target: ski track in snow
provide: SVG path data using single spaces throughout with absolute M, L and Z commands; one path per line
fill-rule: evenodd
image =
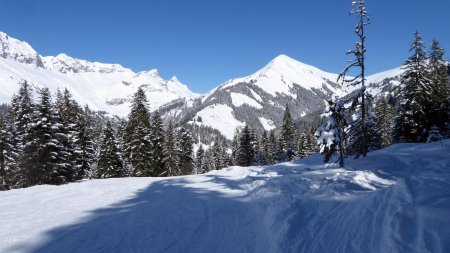
M 200 175 L 165 178 L 132 178 L 93 180 L 59 186 L 37 186 L 0 193 L 0 252 L 203 252 L 450 252 L 450 147 L 450 140 L 439 143 L 423 144 L 401 144 L 369 154 L 367 158 L 347 161 L 347 168 L 339 169 L 336 164 L 322 164 L 322 157 L 318 155 L 305 159 L 271 166 L 242 168 L 232 167 Z

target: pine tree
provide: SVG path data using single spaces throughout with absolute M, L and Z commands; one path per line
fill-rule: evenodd
M 376 112 L 378 120 L 378 134 L 380 138 L 380 143 L 382 147 L 387 147 L 391 145 L 392 141 L 392 136 L 394 121 L 395 114 L 395 110 L 393 106 L 389 103 L 388 98 L 384 97 L 378 100 L 376 108 Z
M 353 156 L 358 157 L 364 153 L 360 150 L 366 149 L 370 151 L 378 149 L 381 147 L 378 128 L 378 121 L 373 107 L 372 98 L 371 94 L 366 94 L 365 99 L 366 104 L 365 106 L 366 110 L 365 125 L 365 135 L 362 132 L 363 127 L 360 125 L 364 124 L 363 117 L 359 114 L 362 110 L 358 110 L 352 114 L 350 114 L 354 121 L 347 120 L 347 124 L 351 125 L 347 129 L 346 135 L 347 139 L 346 148 L 347 148 L 346 153 Z
M 236 128 L 234 134 L 231 146 L 231 151 L 230 162 L 232 166 L 237 165 L 237 156 L 239 145 L 240 132 L 238 128 Z
M 250 127 L 246 124 L 242 130 L 239 142 L 239 147 L 237 153 L 237 164 L 240 166 L 251 166 L 253 162 L 255 153 L 254 148 L 252 141 L 251 131 Z
M 195 167 L 196 173 L 194 174 L 199 174 L 203 173 L 203 169 L 202 171 L 203 166 L 204 154 L 205 152 L 203 148 L 203 146 L 200 142 L 199 148 L 197 150 L 195 158 Z
M 102 139 L 98 158 L 97 169 L 97 178 L 101 178 L 122 177 L 126 176 L 126 170 L 123 164 L 122 157 L 115 138 L 114 132 L 111 125 L 110 121 L 107 122 L 102 134 Z
M 128 116 L 128 123 L 125 130 L 125 154 L 129 162 L 133 167 L 133 175 L 138 176 L 150 176 L 154 175 L 154 168 L 152 168 L 152 144 L 150 138 L 151 133 L 150 116 L 147 99 L 143 90 L 140 87 L 134 95 L 130 113 Z
M 213 160 L 213 164 L 212 166 L 214 170 L 218 170 L 226 167 L 228 162 L 228 156 L 226 152 L 226 144 L 218 138 L 216 138 L 211 148 L 211 153 Z
M 94 144 L 94 131 L 93 120 L 90 114 L 84 110 L 79 118 L 78 127 L 78 136 L 76 144 L 76 148 L 77 160 L 76 162 L 78 174 L 77 178 L 80 179 L 84 177 L 89 177 L 90 173 L 91 175 L 92 166 L 94 162 L 95 155 Z
M 352 2 L 352 9 L 350 14 L 356 14 L 358 17 L 358 21 L 355 28 L 355 32 L 359 39 L 356 43 L 355 49 L 349 51 L 346 53 L 352 55 L 355 57 L 345 69 L 339 75 L 338 79 L 353 86 L 361 86 L 353 92 L 352 96 L 348 99 L 352 101 L 351 109 L 353 112 L 353 116 L 357 118 L 352 122 L 350 122 L 349 129 L 349 136 L 352 141 L 351 144 L 351 151 L 357 155 L 366 156 L 369 150 L 368 131 L 368 105 L 365 81 L 365 58 L 366 50 L 365 43 L 366 37 L 365 32 L 365 28 L 369 23 L 369 18 L 366 9 L 364 0 L 359 0 Z M 347 73 L 354 68 L 359 68 L 358 73 L 353 77 L 346 79 Z
M 214 158 L 210 149 L 206 150 L 203 157 L 201 173 L 202 174 L 206 173 L 215 169 L 214 166 Z
M 8 183 L 7 176 L 7 170 L 8 172 L 7 163 L 7 159 L 6 157 L 8 141 L 7 142 L 7 137 L 4 125 L 4 121 L 3 116 L 0 112 L 0 191 L 4 190 L 8 190 L 9 188 L 10 183 Z
M 152 148 L 151 157 L 150 162 L 151 160 L 151 167 L 153 172 L 153 176 L 161 176 L 164 171 L 163 153 L 164 146 L 165 134 L 161 117 L 158 111 L 153 113 L 151 120 L 150 139 Z
M 66 166 L 68 170 L 73 171 L 73 175 L 70 176 L 72 181 L 82 179 L 84 175 L 84 171 L 89 169 L 87 168 L 83 168 L 82 159 L 82 152 L 79 141 L 82 137 L 80 131 L 81 131 L 80 126 L 82 114 L 82 109 L 72 97 L 72 95 L 66 87 L 62 95 L 58 89 L 55 105 L 58 111 L 61 127 L 61 131 L 65 138 L 61 142 L 64 149 L 66 158 L 68 162 Z
M 13 106 L 17 106 L 17 108 L 14 108 L 15 123 L 15 127 L 20 138 L 24 138 L 29 131 L 30 126 L 33 119 L 34 104 L 32 100 L 31 89 L 25 80 L 21 85 L 17 98 L 17 103 L 14 103 Z
M 13 117 L 14 113 L 13 109 L 18 107 L 9 107 L 8 117 L 3 121 L 3 128 L 0 130 L 4 147 L 3 154 L 4 152 L 4 160 L 5 178 L 8 188 L 14 188 L 23 186 L 25 179 L 25 175 L 19 166 L 20 160 L 21 150 L 22 144 L 17 133 L 15 126 L 15 118 Z
M 56 113 L 51 102 L 51 97 L 48 88 L 44 88 L 39 91 L 40 101 L 37 107 L 36 113 L 33 117 L 31 126 L 23 140 L 24 142 L 20 165 L 25 174 L 25 186 L 30 186 L 38 184 L 62 184 L 70 181 L 70 171 L 65 170 L 65 164 L 67 161 L 63 160 L 63 148 L 58 138 L 59 137 L 55 131 L 55 126 L 59 123 L 55 121 Z
M 267 156 L 269 157 L 268 162 L 268 164 L 274 164 L 277 157 L 277 141 L 275 135 L 274 130 L 271 130 L 269 136 L 269 146 Z M 270 156 L 269 154 L 270 151 Z
M 327 112 L 328 116 L 326 122 L 319 127 L 315 134 L 317 138 L 317 145 L 319 146 L 321 154 L 324 154 L 324 162 L 328 162 L 331 158 L 334 153 L 339 152 L 339 163 L 340 167 L 344 167 L 345 140 L 346 138 L 345 132 L 346 122 L 345 117 L 346 113 L 345 111 L 344 104 L 341 100 L 337 99 L 336 101 L 330 100 L 328 102 Z
M 291 160 L 294 158 L 295 154 L 294 149 L 295 151 L 294 145 L 295 147 L 294 143 L 296 138 L 296 133 L 294 124 L 291 115 L 290 110 L 288 105 L 286 105 L 286 108 L 283 117 L 281 129 L 281 137 L 280 141 L 282 142 L 283 148 L 284 155 L 287 160 Z
M 427 109 L 426 106 L 427 102 L 432 100 L 431 95 L 430 82 L 423 42 L 420 35 L 417 31 L 414 36 L 414 40 L 411 46 L 412 55 L 407 59 L 403 65 L 404 72 L 401 78 L 401 82 L 403 86 L 400 99 L 397 115 L 395 122 L 394 136 L 396 141 L 405 142 L 410 142 L 425 141 L 426 135 L 426 113 Z
M 180 170 L 182 175 L 188 175 L 193 174 L 194 170 L 193 151 L 193 141 L 190 133 L 186 128 L 182 127 L 181 126 L 179 130 L 177 133 L 177 137 L 179 149 L 179 164 Z
M 434 38 L 430 51 L 429 56 L 430 73 L 431 85 L 430 84 L 432 100 L 426 102 L 430 103 L 429 109 L 426 113 L 429 124 L 425 127 L 430 128 L 434 126 L 444 130 L 445 126 L 445 121 L 447 114 L 445 111 L 441 110 L 442 105 L 449 95 L 449 82 L 446 63 L 444 60 L 444 49 L 440 47 L 439 42 Z
M 264 130 L 261 137 L 261 143 L 262 161 L 262 165 L 272 164 L 273 162 L 272 152 L 271 147 L 269 140 L 269 138 L 266 130 Z
M 160 174 L 162 175 L 160 176 L 176 176 L 181 175 L 181 171 L 179 165 L 179 153 L 176 147 L 176 142 L 174 130 L 171 122 L 169 125 L 166 131 L 166 137 L 164 145 L 163 154 L 163 159 L 162 159 L 164 166 L 163 164 L 164 172 Z
M 299 135 L 298 142 L 298 155 L 300 158 L 304 158 L 314 153 L 313 141 L 311 137 L 310 131 L 307 129 L 306 129 Z

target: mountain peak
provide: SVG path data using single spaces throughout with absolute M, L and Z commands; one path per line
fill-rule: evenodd
M 41 58 L 37 52 L 27 43 L 16 39 L 11 37 L 7 34 L 3 32 L 0 32 L 0 57 L 7 59 L 11 59 L 18 62 L 28 64 L 33 64 L 39 67 L 43 67 L 42 63 Z

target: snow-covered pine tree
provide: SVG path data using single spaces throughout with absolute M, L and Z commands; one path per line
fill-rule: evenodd
M 313 144 L 314 146 L 313 140 L 311 137 L 311 132 L 309 129 L 305 129 L 305 130 L 300 133 L 302 134 L 299 134 L 298 143 L 298 155 L 300 158 L 304 158 L 314 153 L 314 149 Z
M 80 126 L 82 114 L 82 109 L 78 104 L 72 97 L 72 95 L 66 87 L 61 95 L 59 90 L 57 91 L 56 100 L 55 104 L 58 111 L 59 116 L 62 126 L 61 130 L 66 137 L 62 142 L 67 158 L 68 162 L 66 166 L 70 166 L 74 174 L 70 176 L 74 180 L 78 180 L 83 178 L 85 169 L 86 171 L 89 168 L 83 168 L 82 161 L 82 152 L 80 145 L 81 131 Z
M 258 135 L 255 129 L 252 128 L 251 131 L 252 147 L 253 145 L 254 155 L 253 164 L 256 165 L 262 165 L 264 160 L 264 158 L 262 150 L 262 146 L 258 137 Z
M 0 191 L 4 190 L 8 190 L 10 187 L 10 183 L 8 182 L 7 175 L 8 171 L 7 164 L 7 159 L 6 157 L 8 141 L 7 138 L 7 133 L 5 129 L 4 122 L 5 121 L 3 116 L 0 112 Z
M 93 125 L 94 121 L 89 113 L 83 110 L 79 116 L 79 120 L 77 124 L 78 128 L 78 135 L 77 142 L 75 142 L 76 147 L 75 151 L 77 155 L 77 160 L 76 162 L 78 174 L 78 179 L 87 178 L 91 175 L 92 167 L 95 158 L 94 141 L 94 127 Z
M 378 134 L 378 120 L 376 116 L 372 101 L 373 101 L 371 94 L 366 94 L 365 97 L 366 118 L 365 121 L 365 134 L 361 133 L 363 121 L 361 114 L 362 109 L 360 108 L 355 111 L 350 113 L 351 117 L 347 117 L 347 123 L 349 126 L 346 130 L 347 143 L 346 144 L 346 154 L 351 155 L 358 157 L 364 154 L 360 151 L 363 150 L 363 146 L 366 145 L 367 151 L 375 150 L 381 148 L 381 140 Z M 358 104 L 356 107 L 360 107 Z
M 176 146 L 176 142 L 177 142 L 175 133 L 173 127 L 172 123 L 170 122 L 166 131 L 166 137 L 163 150 L 163 159 L 162 159 L 164 171 L 159 175 L 162 176 L 176 176 L 181 175 L 181 171 L 179 165 L 179 153 Z
M 193 140 L 191 136 L 191 134 L 186 128 L 182 127 L 181 126 L 177 132 L 177 138 L 179 150 L 179 164 L 180 170 L 182 175 L 189 175 L 193 174 L 194 170 L 193 151 Z
M 214 159 L 212 154 L 211 149 L 207 149 L 209 150 L 205 150 L 203 158 L 201 170 L 201 174 L 203 174 L 215 169 L 214 166 Z
M 239 143 L 239 147 L 237 153 L 237 165 L 242 166 L 251 166 L 253 162 L 255 153 L 252 141 L 251 131 L 250 127 L 246 124 L 242 130 L 240 137 Z
M 3 132 L 2 136 L 4 137 L 6 152 L 4 157 L 5 161 L 6 177 L 8 185 L 12 188 L 21 187 L 25 181 L 25 175 L 19 166 L 21 156 L 22 144 L 15 127 L 15 119 L 14 115 L 16 115 L 14 110 L 18 108 L 18 106 L 9 106 L 8 114 L 6 118 L 3 122 Z M 12 101 L 12 105 L 17 103 L 18 96 L 14 95 Z
M 56 113 L 51 102 L 51 96 L 48 88 L 44 88 L 39 91 L 39 102 L 36 106 L 36 113 L 33 117 L 31 126 L 23 140 L 24 144 L 20 162 L 20 166 L 25 174 L 25 186 L 30 186 L 40 184 L 60 184 L 68 182 L 70 176 L 61 164 L 61 155 L 64 155 L 62 147 L 55 133 L 55 125 L 58 123 L 54 121 Z
M 12 112 L 11 116 L 13 117 L 14 128 L 16 129 L 17 136 L 20 142 L 20 150 L 24 144 L 24 139 L 27 135 L 31 126 L 33 118 L 34 105 L 31 94 L 32 92 L 30 87 L 27 81 L 22 81 L 21 86 L 17 95 L 13 97 L 12 104 L 11 103 L 12 108 Z
M 124 166 L 120 151 L 117 144 L 112 126 L 108 120 L 102 134 L 100 148 L 97 165 L 96 176 L 97 178 L 101 178 L 122 177 L 126 176 L 126 169 Z
M 432 101 L 429 74 L 427 61 L 424 49 L 424 45 L 420 34 L 416 31 L 414 35 L 414 39 L 410 49 L 412 51 L 412 55 L 407 59 L 403 65 L 404 72 L 401 78 L 402 88 L 399 101 L 399 105 L 395 121 L 394 136 L 395 141 L 402 142 L 409 142 L 426 141 L 426 127 L 427 123 L 426 106 L 427 101 Z
M 352 55 L 355 57 L 350 63 L 340 74 L 338 78 L 338 83 L 341 79 L 343 83 L 359 87 L 352 94 L 352 95 L 349 99 L 352 103 L 351 109 L 354 119 L 349 126 L 349 136 L 352 141 L 350 144 L 352 152 L 358 155 L 366 156 L 369 150 L 368 131 L 368 108 L 365 80 L 365 56 L 366 50 L 365 43 L 366 37 L 365 32 L 365 28 L 369 23 L 369 18 L 366 9 L 364 0 L 357 0 L 352 3 L 352 9 L 350 13 L 351 15 L 356 14 L 358 17 L 358 21 L 355 27 L 355 32 L 359 40 L 356 43 L 355 49 L 347 51 L 347 55 Z M 347 79 L 348 72 L 354 68 L 359 69 L 353 77 Z
M 138 88 L 137 92 L 134 94 L 130 113 L 128 116 L 128 122 L 125 131 L 125 154 L 128 161 L 133 166 L 133 175 L 138 176 L 150 176 L 155 175 L 152 165 L 153 158 L 152 153 L 152 144 L 150 139 L 151 133 L 150 114 L 148 108 L 148 102 L 145 93 L 142 88 Z
M 282 147 L 284 154 L 285 152 L 284 156 L 287 160 L 291 160 L 294 159 L 295 155 L 295 146 L 296 132 L 295 128 L 290 111 L 289 106 L 286 104 L 282 122 L 280 140 L 281 141 L 283 146 L 279 148 L 281 149 Z
M 152 116 L 151 119 L 150 136 L 150 140 L 152 148 L 151 157 L 150 162 L 151 160 L 151 167 L 153 172 L 153 176 L 160 176 L 164 171 L 164 164 L 162 160 L 163 158 L 163 152 L 165 137 L 164 126 L 160 115 L 158 111 L 155 111 Z
M 237 165 L 237 152 L 239 147 L 239 143 L 240 133 L 239 128 L 236 128 L 234 134 L 231 146 L 231 153 L 230 160 L 230 164 L 234 166 L 235 165 Z
M 444 118 L 443 137 L 446 138 L 450 138 L 450 95 L 442 104 L 440 108 L 442 115 L 445 115 Z
M 347 126 L 345 118 L 346 114 L 344 104 L 341 100 L 337 99 L 335 100 L 329 100 L 327 109 L 325 113 L 328 113 L 327 119 L 318 129 L 315 134 L 316 138 L 316 142 L 320 149 L 320 153 L 324 155 L 324 162 L 328 162 L 331 158 L 334 153 L 339 152 L 339 163 L 340 167 L 344 167 L 345 140 L 346 138 L 345 129 Z
M 431 85 L 431 90 L 432 100 L 426 102 L 430 103 L 430 107 L 428 112 L 426 112 L 427 117 L 429 122 L 427 128 L 431 128 L 433 126 L 437 126 L 440 130 L 445 130 L 445 124 L 447 113 L 443 110 L 441 108 L 444 102 L 449 96 L 449 82 L 447 70 L 447 65 L 444 59 L 444 50 L 435 38 L 432 43 L 431 48 L 429 54 L 429 60 Z
M 269 136 L 270 153 L 270 158 L 268 161 L 269 164 L 274 164 L 277 159 L 277 139 L 276 139 L 274 130 L 271 130 Z
M 261 143 L 260 147 L 262 155 L 262 159 L 261 164 L 264 165 L 271 164 L 273 159 L 272 158 L 272 153 L 271 146 L 269 142 L 269 139 L 268 134 L 266 130 L 264 130 L 261 137 Z
M 194 174 L 200 174 L 204 172 L 202 170 L 203 166 L 204 154 L 205 152 L 203 148 L 203 144 L 202 146 L 201 142 L 197 150 L 195 158 L 195 166 L 194 166 L 196 173 Z
M 395 113 L 395 109 L 393 105 L 388 101 L 391 100 L 387 97 L 381 97 L 377 102 L 376 110 L 376 114 L 378 119 L 378 135 L 380 139 L 380 143 L 382 147 L 387 147 L 391 145 L 392 141 L 392 137 L 394 122 Z
M 213 144 L 210 149 L 212 160 L 213 162 L 212 167 L 215 171 L 216 170 L 226 167 L 226 157 L 224 157 L 225 150 L 222 144 L 222 141 L 217 137 L 216 137 Z

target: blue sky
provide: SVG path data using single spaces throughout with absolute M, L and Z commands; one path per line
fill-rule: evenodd
M 253 73 L 279 54 L 285 54 L 326 71 L 338 73 L 344 68 L 348 59 L 344 52 L 352 48 L 356 39 L 353 30 L 356 18 L 348 15 L 352 1 L 344 0 L 200 0 L 79 0 L 75 1 L 47 0 L 3 0 L 0 10 L 0 30 L 12 36 L 28 42 L 42 55 L 56 55 L 62 52 L 77 58 L 110 63 L 119 63 L 136 71 L 142 71 L 157 68 L 161 76 L 167 79 L 174 75 L 196 92 L 206 92 L 226 80 Z M 450 53 L 450 0 L 444 0 L 367 0 L 367 8 L 372 22 L 367 31 L 367 72 L 374 73 L 399 66 L 409 54 L 408 49 L 416 29 L 421 33 L 427 45 L 436 37 Z

